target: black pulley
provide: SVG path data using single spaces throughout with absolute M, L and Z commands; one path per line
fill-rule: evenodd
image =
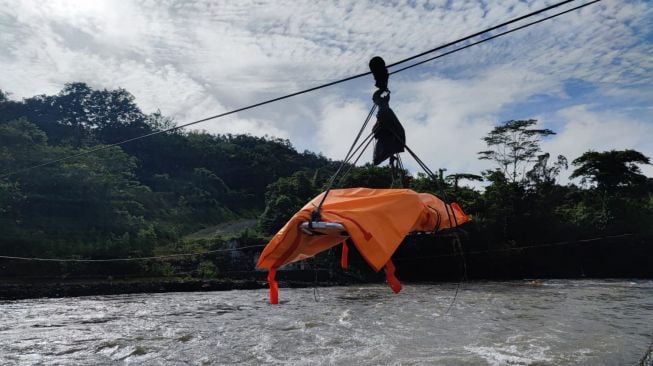
M 384 61 L 381 57 L 377 56 L 371 59 L 369 63 L 370 70 L 372 72 L 376 82 L 375 85 L 378 88 L 382 90 L 387 90 L 388 80 L 389 75 Z

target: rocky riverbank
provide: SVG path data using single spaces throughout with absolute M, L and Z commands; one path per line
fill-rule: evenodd
M 213 279 L 163 278 L 93 279 L 5 279 L 0 279 L 0 300 L 12 300 L 49 297 L 64 297 L 140 293 L 182 292 L 209 291 L 224 291 L 242 289 L 254 289 L 267 288 L 266 276 L 267 272 L 254 271 L 254 272 L 235 274 L 230 277 Z M 289 270 L 280 272 L 278 279 L 281 287 L 302 287 L 343 285 L 361 281 L 354 281 L 350 278 L 344 278 L 327 271 Z

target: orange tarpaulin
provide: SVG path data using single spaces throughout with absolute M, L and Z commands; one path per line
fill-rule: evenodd
M 413 231 L 436 231 L 454 227 L 470 220 L 456 203 L 448 205 L 448 214 L 444 202 L 431 194 L 417 193 L 408 189 L 381 189 L 353 188 L 331 190 L 320 210 L 321 220 L 342 224 L 347 232 L 328 235 L 309 235 L 299 230 L 299 225 L 303 222 L 311 220 L 311 214 L 319 204 L 324 194 L 320 194 L 303 207 L 269 242 L 260 256 L 257 267 L 275 270 L 283 265 L 311 257 L 343 242 L 349 237 L 367 263 L 377 272 L 384 267 L 407 234 Z

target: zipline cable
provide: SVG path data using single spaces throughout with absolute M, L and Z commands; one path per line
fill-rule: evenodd
M 605 236 L 587 239 L 574 240 L 532 245 L 507 248 L 484 250 L 466 252 L 466 254 L 471 255 L 495 253 L 504 252 L 515 251 L 519 250 L 560 246 L 598 241 L 608 239 L 621 238 L 635 235 L 632 233 L 626 233 L 615 235 Z M 392 259 L 398 261 L 420 259 L 434 259 L 460 256 L 458 254 L 445 254 L 441 255 L 413 257 L 403 257 Z
M 405 67 L 394 70 L 388 74 L 390 75 L 401 72 L 414 67 L 440 58 L 451 54 L 471 47 L 488 41 L 517 31 L 534 25 L 556 17 L 568 13 L 572 12 L 590 5 L 602 1 L 600 0 L 594 0 L 589 2 L 550 16 L 531 22 L 510 30 L 503 32 L 497 34 L 473 43 L 457 48 L 427 59 L 418 62 Z
M 153 132 L 114 143 L 102 146 L 75 154 L 20 169 L 0 175 L 1 178 L 28 171 L 37 168 L 57 163 L 111 148 L 117 146 L 163 133 L 172 132 L 193 125 L 216 119 L 293 97 L 363 77 L 371 74 L 371 72 L 365 72 L 348 77 L 271 99 L 198 120 L 176 126 L 166 129 Z M 566 0 L 521 16 L 467 36 L 398 61 L 388 65 L 387 67 L 393 67 L 426 55 L 443 49 L 478 36 L 506 26 L 572 2 L 577 0 Z M 572 10 L 567 11 L 555 14 L 544 19 L 548 20 L 567 13 Z M 602 0 L 594 0 L 594 1 L 584 4 L 573 9 L 576 10 Z M 512 32 L 504 32 L 477 43 L 480 43 Z M 457 50 L 451 51 L 447 53 L 447 55 L 472 46 L 468 45 Z M 421 62 L 406 68 L 414 67 L 424 62 Z M 404 70 L 399 70 L 391 73 L 395 73 Z
M 560 2 L 533 12 L 513 19 L 479 32 L 466 36 L 462 38 L 437 47 L 409 57 L 388 65 L 385 67 L 389 68 L 412 60 L 443 49 L 458 43 L 465 41 L 483 34 L 503 27 L 519 21 L 561 6 L 572 2 L 576 0 L 566 0 L 561 2 Z
M 139 136 L 119 142 L 103 146 L 76 154 L 53 160 L 1 175 L 0 178 L 48 165 L 86 155 L 137 140 L 163 133 L 170 132 L 192 125 L 215 119 L 292 97 L 365 76 L 372 72 L 367 72 L 349 77 L 279 97 L 199 120 Z M 470 39 L 513 23 L 533 16 L 576 0 L 567 0 L 533 12 L 457 40 L 388 65 L 387 67 L 395 66 Z M 394 74 L 481 43 L 485 42 L 530 26 L 582 8 L 600 1 L 595 0 L 584 4 L 519 27 L 487 38 L 450 51 L 445 53 L 391 72 L 390 74 Z M 178 254 L 159 256 L 135 258 L 125 258 L 92 260 L 76 259 L 69 259 L 64 261 L 77 262 L 127 261 L 156 259 L 200 255 L 226 251 L 245 249 L 250 247 L 210 251 L 200 253 Z M 0 258 L 11 259 L 53 261 L 61 261 L 57 259 L 0 256 Z M 411 153 L 418 163 L 430 176 L 435 176 L 415 154 Z M 343 163 L 348 162 L 355 154 L 349 150 L 348 155 Z M 373 112 L 373 108 L 368 115 L 364 128 Z M 352 147 L 353 148 L 363 129 L 361 129 Z M 369 144 L 368 143 L 356 160 L 357 161 Z M 339 170 L 345 165 L 341 164 Z M 262 247 L 262 245 L 251 247 Z
M 163 259 L 178 257 L 201 256 L 219 252 L 228 252 L 263 247 L 266 245 L 261 244 L 236 248 L 224 249 L 193 253 L 186 253 L 157 256 L 126 258 L 100 259 L 78 259 L 56 258 L 38 258 L 0 255 L 0 259 L 27 261 L 52 262 L 113 262 L 136 261 Z M 622 238 L 636 235 L 632 233 L 624 233 L 622 234 L 611 235 L 585 239 L 564 241 L 515 247 L 474 251 L 469 251 L 465 253 L 473 255 L 514 251 L 529 249 L 551 247 L 568 245 L 580 243 L 585 243 L 609 239 Z M 393 261 L 397 261 L 423 259 L 431 259 L 453 257 L 459 256 L 460 252 L 459 253 L 447 254 L 431 256 L 405 257 L 394 258 Z
M 94 259 L 76 259 L 54 258 L 34 258 L 28 257 L 8 256 L 0 255 L 0 259 L 46 262 L 91 262 L 95 263 L 100 262 L 125 262 L 134 261 L 153 260 L 173 258 L 183 257 L 202 256 L 215 253 L 238 251 L 248 249 L 264 247 L 266 245 L 263 244 L 259 245 L 254 245 L 234 248 L 211 250 L 202 252 L 173 254 L 166 255 L 142 257 L 124 258 Z
M 526 24 L 521 26 L 469 44 L 449 51 L 444 53 L 393 71 L 388 74 L 390 75 L 395 74 L 417 66 L 474 46 L 488 41 L 514 32 L 559 16 L 568 13 L 572 12 L 600 1 L 602 0 L 594 0 L 589 2 L 556 14 Z M 413 152 L 408 149 L 418 163 L 431 177 L 440 187 L 440 184 L 433 173 Z M 385 66 L 388 68 L 424 55 L 422 54 Z M 354 143 L 355 144 L 366 125 L 365 123 Z M 349 153 L 341 166 L 348 161 Z M 447 200 L 446 194 L 442 188 L 445 200 Z M 351 167 L 345 172 L 345 174 L 349 173 Z M 448 46 L 445 45 L 438 49 L 440 49 Z M 340 170 L 339 168 L 335 175 L 337 175 Z M 454 221 L 458 221 L 457 220 L 454 214 Z M 447 208 L 447 214 L 449 217 L 449 211 Z M 452 44 L 459 43 L 460 41 L 452 43 Z M 355 165 L 358 159 L 356 159 L 356 162 L 352 163 Z M 322 201 L 326 198 L 326 194 Z M 430 53 L 428 50 L 426 53 Z M 370 116 L 368 115 L 368 120 Z

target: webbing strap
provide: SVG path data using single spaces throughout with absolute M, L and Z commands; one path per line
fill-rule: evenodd
M 402 287 L 401 283 L 399 281 L 395 275 L 395 267 L 392 261 L 393 260 L 388 260 L 388 261 L 385 266 L 385 272 L 387 281 L 394 293 L 398 293 L 401 291 Z
M 328 183 L 323 196 L 320 202 L 314 210 L 311 216 L 313 221 L 319 221 L 321 208 L 324 203 L 334 184 L 336 179 L 341 172 L 343 167 L 349 162 L 355 153 L 360 147 L 360 145 L 355 151 L 354 149 L 371 118 L 377 106 L 375 103 L 370 110 L 363 124 L 350 148 L 345 158 L 341 163 L 336 171 L 331 177 Z M 366 142 L 364 140 L 361 146 Z
M 341 268 L 346 269 L 348 268 L 348 255 L 349 249 L 347 243 L 347 241 L 343 241 L 342 243 L 341 260 Z
M 269 290 L 270 304 L 278 304 L 278 284 L 275 279 L 276 275 L 276 268 L 270 268 L 269 272 L 268 273 L 267 279 L 269 286 Z

